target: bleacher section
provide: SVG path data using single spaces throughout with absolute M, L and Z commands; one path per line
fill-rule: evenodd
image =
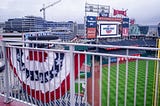
M 132 46 L 147 47 L 156 47 L 156 39 L 150 38 L 152 39 L 130 39 L 117 41 L 111 42 L 106 42 L 106 40 L 99 40 L 99 44 L 107 45 L 111 45 L 124 46 Z
M 126 50 L 122 49 L 118 50 L 111 50 L 107 51 L 104 49 L 100 48 L 97 50 L 101 53 L 114 54 L 123 55 L 127 55 L 127 54 Z M 140 54 L 145 53 L 145 51 L 139 50 L 129 50 L 128 55 Z
M 115 41 L 107 41 L 104 39 L 99 40 L 99 44 L 105 45 L 109 45 L 124 46 L 129 46 L 144 47 L 156 47 L 156 38 L 135 38 L 131 39 L 123 39 Z M 111 54 L 124 55 L 135 55 L 137 54 L 145 56 L 152 56 L 156 53 L 153 52 L 149 52 L 144 50 L 129 50 L 128 54 L 127 53 L 126 49 L 116 48 L 111 48 L 107 47 L 109 48 L 98 48 L 98 51 L 96 52 Z
M 148 33 L 149 27 L 150 26 L 138 26 L 141 34 L 144 35 L 146 35 Z

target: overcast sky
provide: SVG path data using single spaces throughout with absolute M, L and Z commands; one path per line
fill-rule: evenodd
M 61 2 L 47 9 L 46 10 L 46 18 L 47 20 L 56 21 L 75 21 L 78 23 L 82 23 L 84 22 L 85 8 L 85 4 L 86 2 L 90 4 L 109 5 L 112 12 L 113 9 L 124 9 L 124 10 L 128 9 L 127 14 L 129 18 L 134 18 L 138 24 L 142 24 L 146 25 L 147 24 L 151 25 L 152 24 L 157 25 L 160 21 L 160 13 L 159 9 L 160 5 L 160 0 L 62 0 Z M 42 12 L 40 12 L 40 10 L 43 6 L 44 3 L 46 6 L 58 0 L 0 0 L 0 22 L 3 22 L 10 18 L 14 18 L 26 16 L 26 15 L 41 16 L 42 18 Z

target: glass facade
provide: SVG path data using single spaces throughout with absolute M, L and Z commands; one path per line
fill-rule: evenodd
M 5 22 L 5 26 L 4 28 L 5 32 L 15 32 L 13 31 L 22 32 L 31 32 L 46 31 L 52 29 L 50 30 L 54 29 L 52 30 L 57 29 L 65 29 L 73 33 L 74 32 L 74 28 L 75 24 L 74 26 L 75 23 L 71 21 L 65 22 L 59 22 L 47 21 L 45 20 L 41 17 L 30 16 L 26 16 L 22 18 L 7 19 L 9 20 Z
M 9 19 L 9 20 L 5 22 L 5 27 L 4 28 L 5 32 L 11 32 L 15 31 L 20 32 L 22 31 L 22 19 L 18 18 L 14 18 L 16 19 Z

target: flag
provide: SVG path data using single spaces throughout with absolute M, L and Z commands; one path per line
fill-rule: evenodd
M 8 48 L 7 51 L 7 57 L 11 67 L 12 68 L 14 73 L 18 78 L 23 86 L 23 90 L 27 92 L 27 94 L 36 99 L 37 100 L 41 101 L 44 103 L 48 103 L 53 100 L 58 99 L 66 93 L 70 88 L 70 75 L 71 67 L 70 62 L 71 64 L 70 58 L 70 54 L 68 53 L 62 53 L 47 51 L 49 52 L 37 50 L 31 50 L 23 49 L 11 48 L 13 49 Z M 74 63 L 75 79 L 78 75 L 78 63 L 81 67 L 84 61 L 85 55 L 79 55 L 80 61 L 78 58 L 78 54 L 74 54 Z
M 135 19 L 130 19 L 130 23 L 131 25 L 135 24 Z
M 128 10 L 118 10 L 114 9 L 113 13 L 114 17 L 116 15 L 120 15 L 127 16 L 127 15 L 126 11 Z

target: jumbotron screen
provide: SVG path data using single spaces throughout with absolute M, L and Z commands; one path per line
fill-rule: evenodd
M 115 24 L 100 24 L 100 29 L 101 33 L 100 31 L 101 34 L 99 35 L 103 36 L 104 34 L 104 36 L 109 35 L 116 35 L 117 33 L 117 25 Z
M 119 24 L 113 23 L 103 23 L 105 24 L 101 23 L 103 24 L 99 24 L 99 32 L 98 37 L 120 37 L 121 35 L 119 33 Z

